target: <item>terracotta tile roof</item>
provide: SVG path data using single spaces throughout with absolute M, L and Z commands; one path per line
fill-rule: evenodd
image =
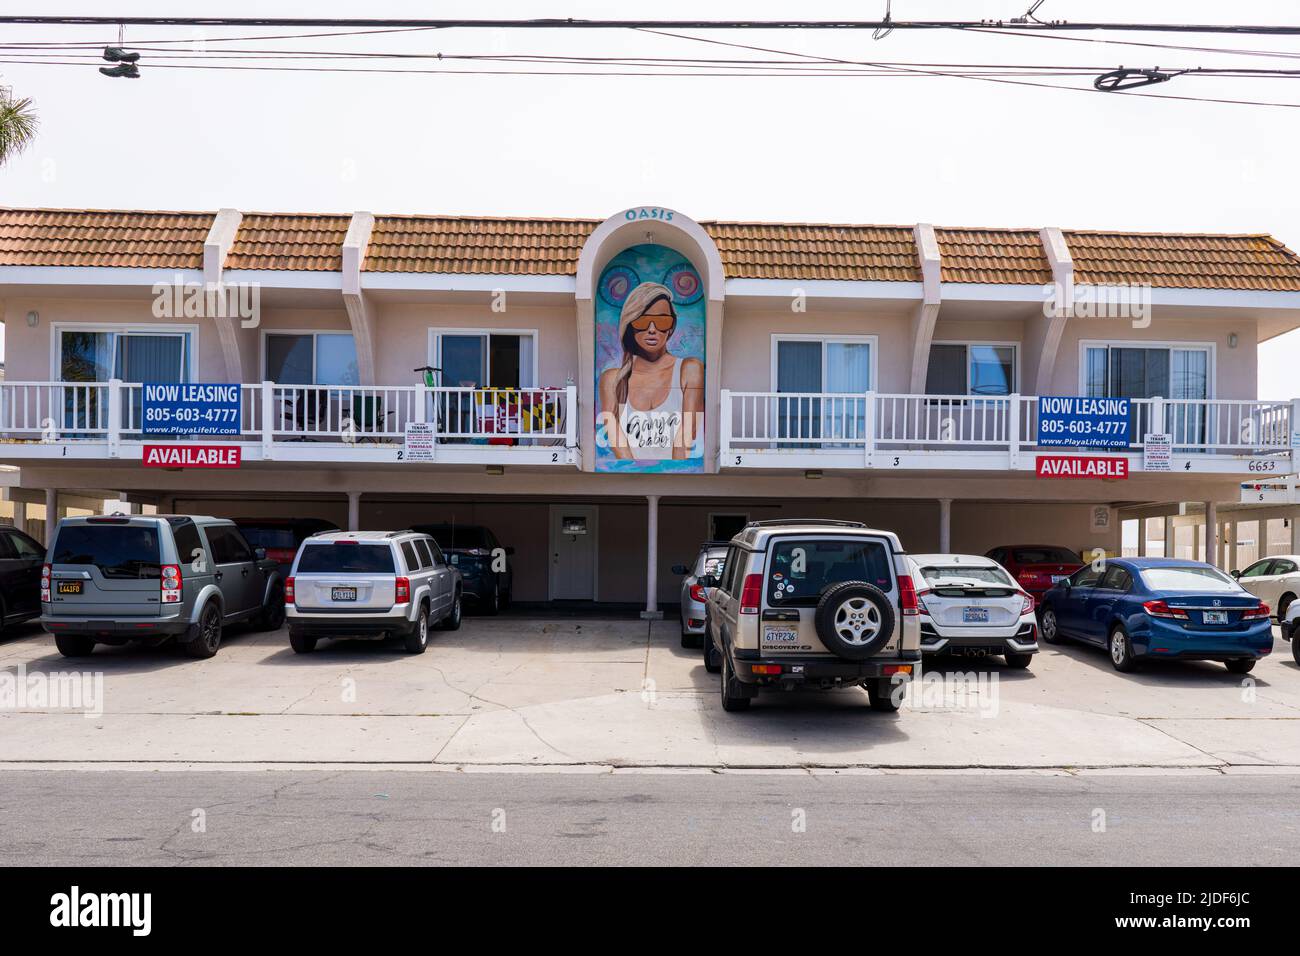
M 378 215 L 363 268 L 372 272 L 574 275 L 581 247 L 601 220 Z M 1300 257 L 1268 235 L 1148 234 L 1067 230 L 1065 236 L 1075 262 L 1077 282 L 1145 282 L 1164 287 L 1300 291 Z M 214 213 L 0 209 L 0 265 L 127 266 L 173 269 L 202 267 L 202 246 Z M 920 273 L 911 226 L 702 222 L 717 244 L 727 278 L 920 281 Z M 349 215 L 246 213 L 225 266 L 236 269 L 338 271 Z M 1002 284 L 1044 284 L 1052 278 L 1037 229 L 939 228 L 936 233 L 942 257 L 942 281 Z
M 1052 281 L 1052 274 L 1038 230 L 1023 229 L 937 228 L 936 234 L 941 256 L 941 282 L 1015 284 L 1044 284 Z
M 1075 264 L 1076 283 L 1111 284 L 1129 282 L 1145 283 L 1156 287 L 1294 291 L 1300 290 L 1300 270 L 1296 254 L 1268 235 L 1184 235 L 1065 231 L 1065 237 Z
M 215 215 L 209 212 L 170 212 L 20 209 L 0 208 L 0 265 L 47 266 L 83 266 L 202 269 L 202 246 Z
M 587 220 L 377 216 L 363 269 L 374 272 L 455 273 L 547 275 L 574 275 L 583 244 L 600 220 Z
M 912 227 L 805 224 L 771 224 L 724 222 L 700 223 L 716 242 L 727 278 L 834 279 L 920 282 L 921 274 Z
M 249 213 L 243 215 L 235 240 L 225 261 L 225 268 L 232 269 L 341 271 L 341 248 L 351 220 L 350 215 L 309 215 Z

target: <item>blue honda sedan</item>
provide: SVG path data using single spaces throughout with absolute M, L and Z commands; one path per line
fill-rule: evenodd
M 1115 669 L 1130 672 L 1144 659 L 1221 660 L 1232 673 L 1243 674 L 1251 671 L 1257 660 L 1271 652 L 1273 641 L 1269 607 L 1217 568 L 1201 562 L 1160 558 L 1109 559 L 1083 568 L 1045 592 L 1041 607 L 1041 635 L 1048 644 L 1069 638 L 1107 648 Z

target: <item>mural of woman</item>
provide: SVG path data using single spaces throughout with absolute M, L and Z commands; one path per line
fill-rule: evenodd
M 598 379 L 600 408 L 610 414 L 607 427 L 612 455 L 621 460 L 682 460 L 692 456 L 704 405 L 704 365 L 697 357 L 678 358 L 667 349 L 679 322 L 672 291 L 665 285 L 645 281 L 634 288 L 623 303 L 619 319 L 618 340 L 622 348 L 621 365 L 603 370 Z

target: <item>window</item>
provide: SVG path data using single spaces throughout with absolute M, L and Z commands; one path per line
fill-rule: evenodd
M 767 582 L 768 600 L 773 607 L 815 607 L 823 589 L 832 584 L 848 581 L 867 581 L 887 592 L 893 589 L 890 558 L 880 542 L 847 539 L 843 540 L 810 540 L 780 541 L 772 549 Z
M 173 537 L 178 559 L 182 564 L 196 570 L 196 566 L 202 559 L 204 554 L 197 527 L 192 521 L 187 519 L 173 524 Z
M 401 547 L 408 571 L 413 572 L 420 570 L 423 565 L 412 541 L 402 542 Z
M 1175 591 L 1209 592 L 1216 593 L 1241 593 L 1242 589 L 1231 579 L 1216 569 L 1193 567 L 1146 568 L 1139 573 L 1149 590 L 1154 592 Z
M 1016 346 L 1010 345 L 939 343 L 931 346 L 926 386 L 927 395 L 945 395 L 1004 396 L 1016 392 Z
M 133 526 L 114 523 L 110 525 L 77 524 L 65 526 L 59 529 L 53 552 L 52 563 L 62 565 L 95 565 L 103 577 L 114 579 L 158 579 L 161 574 L 159 537 L 157 528 L 152 526 Z
M 1132 579 L 1129 572 L 1117 566 L 1112 565 L 1107 569 L 1098 586 L 1103 589 L 1121 592 L 1127 592 L 1132 584 Z
M 1274 562 L 1271 573 L 1274 575 L 1288 575 L 1297 572 L 1297 566 L 1295 562 L 1285 559 L 1279 559 Z
M 1265 576 L 1269 574 L 1269 569 L 1273 559 L 1263 559 L 1251 565 L 1241 572 L 1240 577 L 1252 577 Z
M 170 383 L 189 381 L 190 343 L 189 331 L 157 331 L 149 329 L 100 329 L 56 327 L 57 366 L 60 380 L 67 383 L 97 383 L 116 379 L 130 383 Z M 64 428 L 70 429 L 102 427 L 105 410 L 100 407 L 101 397 L 98 390 L 68 389 L 64 395 Z M 131 394 L 131 421 L 141 422 L 142 393 L 138 390 Z
M 359 385 L 355 340 L 350 333 L 314 333 L 267 333 L 265 337 L 265 374 L 267 379 L 275 383 L 308 385 Z
M 253 557 L 251 551 L 242 535 L 234 528 L 219 525 L 207 527 L 205 530 L 215 565 L 224 565 L 249 562 Z
M 535 373 L 535 355 L 536 333 L 531 331 L 498 332 L 494 331 L 432 331 L 430 364 L 442 369 L 439 384 L 451 387 L 531 388 L 536 386 Z
M 1209 346 L 1131 346 L 1087 345 L 1082 369 L 1084 393 L 1091 397 L 1125 397 L 1135 399 L 1163 398 L 1196 400 L 1210 398 L 1211 350 Z M 1200 444 L 1205 438 L 1208 410 L 1203 406 L 1177 405 L 1166 409 L 1165 422 L 1151 422 L 1146 408 L 1134 407 L 1130 414 L 1132 434 L 1139 437 L 1147 432 L 1169 431 L 1175 446 Z
M 36 541 L 25 534 L 16 530 L 10 530 L 5 533 L 4 538 L 7 542 L 12 553 L 8 556 L 15 557 L 19 559 L 40 559 L 44 557 L 45 551 Z
M 298 560 L 296 574 L 314 574 L 361 573 L 392 574 L 395 570 L 393 551 L 389 545 L 360 544 L 353 542 L 324 542 L 305 545 Z
M 921 574 L 927 584 L 934 587 L 939 587 L 952 582 L 976 582 L 982 584 L 990 584 L 1002 587 L 1015 587 L 1014 583 L 1002 569 L 984 566 L 926 566 L 921 568 Z
M 774 338 L 774 370 L 775 392 L 801 396 L 777 400 L 775 429 L 778 437 L 804 440 L 785 444 L 794 447 L 833 447 L 807 439 L 861 438 L 865 433 L 865 401 L 855 397 L 843 400 L 823 397 L 825 393 L 860 396 L 874 387 L 874 359 L 875 337 L 812 338 L 791 336 Z
M 1093 587 L 1098 585 L 1102 577 L 1103 572 L 1089 566 L 1079 570 L 1070 579 L 1072 588 L 1089 587 Z
M 435 552 L 436 545 L 429 539 L 422 538 L 415 541 L 416 549 L 421 558 L 422 566 L 426 568 L 432 568 L 440 566 L 441 562 Z

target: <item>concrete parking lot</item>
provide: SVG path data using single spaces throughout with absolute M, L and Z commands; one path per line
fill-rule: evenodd
M 470 617 L 458 632 L 436 632 L 424 656 L 408 656 L 395 646 L 363 642 L 326 642 L 311 656 L 292 653 L 285 634 L 229 629 L 220 654 L 208 661 L 192 661 L 171 648 L 102 648 L 84 662 L 59 657 L 50 636 L 34 626 L 14 629 L 0 645 L 0 670 L 32 676 L 77 670 L 103 673 L 103 714 L 91 716 L 18 702 L 0 709 L 0 766 L 187 766 L 406 765 L 412 768 L 627 767 L 813 768 L 1182 768 L 1249 773 L 1300 767 L 1300 674 L 1287 643 L 1275 638 L 1274 653 L 1244 679 L 1211 662 L 1151 666 L 1131 676 L 1114 673 L 1104 652 L 1071 645 L 1044 649 L 1028 671 L 1008 671 L 998 660 L 957 662 L 931 671 L 913 701 L 896 715 L 872 712 L 862 691 L 803 692 L 761 697 L 749 713 L 725 714 L 717 701 L 717 678 L 704 672 L 698 652 L 680 649 L 675 622 L 519 616 Z

